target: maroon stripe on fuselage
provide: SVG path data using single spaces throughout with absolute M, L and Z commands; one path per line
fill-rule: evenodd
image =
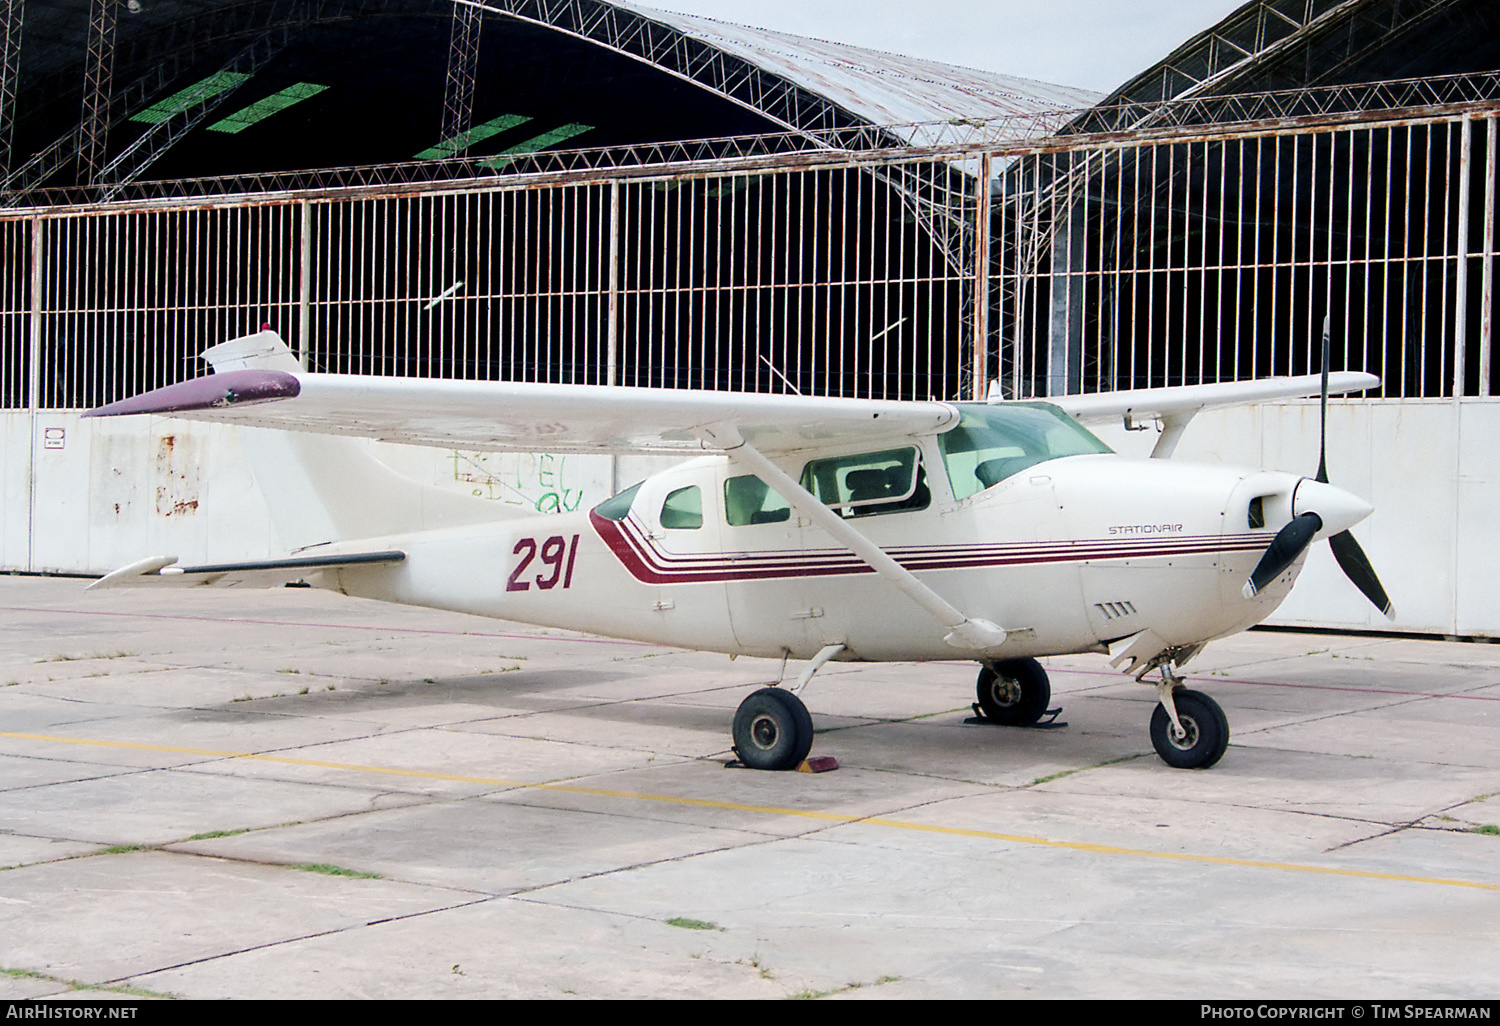
M 661 550 L 631 517 L 615 522 L 590 512 L 590 522 L 601 539 L 632 576 L 643 583 L 662 584 L 763 580 L 872 573 L 873 569 L 847 551 L 833 550 L 676 554 Z M 1117 541 L 1100 539 L 1002 544 L 947 545 L 892 548 L 886 551 L 909 571 L 959 569 L 1093 561 L 1108 561 L 1263 550 L 1270 543 L 1266 535 L 1240 535 L 1221 538 L 1206 536 L 1176 539 Z

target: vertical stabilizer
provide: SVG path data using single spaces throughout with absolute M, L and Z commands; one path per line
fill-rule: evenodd
M 512 518 L 522 514 L 498 503 L 423 484 L 404 477 L 376 459 L 366 440 L 310 433 L 243 427 L 238 429 L 246 458 L 265 497 L 278 538 L 291 552 L 326 543 L 380 537 Z M 276 332 L 268 330 L 212 346 L 202 354 L 217 373 L 245 369 L 265 369 L 301 373 L 299 362 Z

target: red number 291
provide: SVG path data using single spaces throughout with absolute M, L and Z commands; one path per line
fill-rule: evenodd
M 560 584 L 565 589 L 570 587 L 579 536 L 575 534 L 570 541 L 561 536 L 552 536 L 540 543 L 531 538 L 518 539 L 512 553 L 522 557 L 508 578 L 506 589 L 508 592 L 529 590 L 533 581 L 540 590 L 550 590 Z M 522 579 L 530 565 L 539 557 L 544 569 L 532 579 Z

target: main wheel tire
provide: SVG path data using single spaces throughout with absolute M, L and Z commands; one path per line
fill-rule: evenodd
M 798 697 L 780 688 L 769 687 L 754 692 L 743 701 L 736 711 L 733 728 L 734 748 L 741 762 L 747 767 L 766 770 L 787 770 L 796 768 L 808 755 L 813 741 L 813 724 L 809 712 Z
M 987 718 L 1001 724 L 1016 726 L 1029 726 L 1037 722 L 1047 710 L 1050 699 L 1050 685 L 1045 671 L 1036 659 L 1027 658 L 1002 661 L 994 664 L 996 673 L 986 666 L 981 668 L 976 687 L 978 703 Z
M 1178 689 L 1173 692 L 1174 707 L 1186 734 L 1181 738 L 1173 738 L 1171 720 L 1163 706 L 1158 703 L 1152 716 L 1150 730 L 1152 741 L 1158 755 L 1167 764 L 1177 768 L 1206 769 L 1217 763 L 1226 751 L 1230 733 L 1227 718 L 1217 702 L 1203 693 L 1186 689 Z

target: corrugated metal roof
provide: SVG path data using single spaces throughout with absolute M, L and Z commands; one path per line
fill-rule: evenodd
M 960 118 L 980 119 L 1019 114 L 1058 113 L 1054 128 L 1063 126 L 1072 114 L 1103 99 L 1099 92 L 973 69 L 791 34 L 612 1 L 617 6 L 685 33 L 800 86 L 877 125 L 903 125 Z M 913 143 L 925 142 L 920 128 L 910 128 L 900 133 Z

